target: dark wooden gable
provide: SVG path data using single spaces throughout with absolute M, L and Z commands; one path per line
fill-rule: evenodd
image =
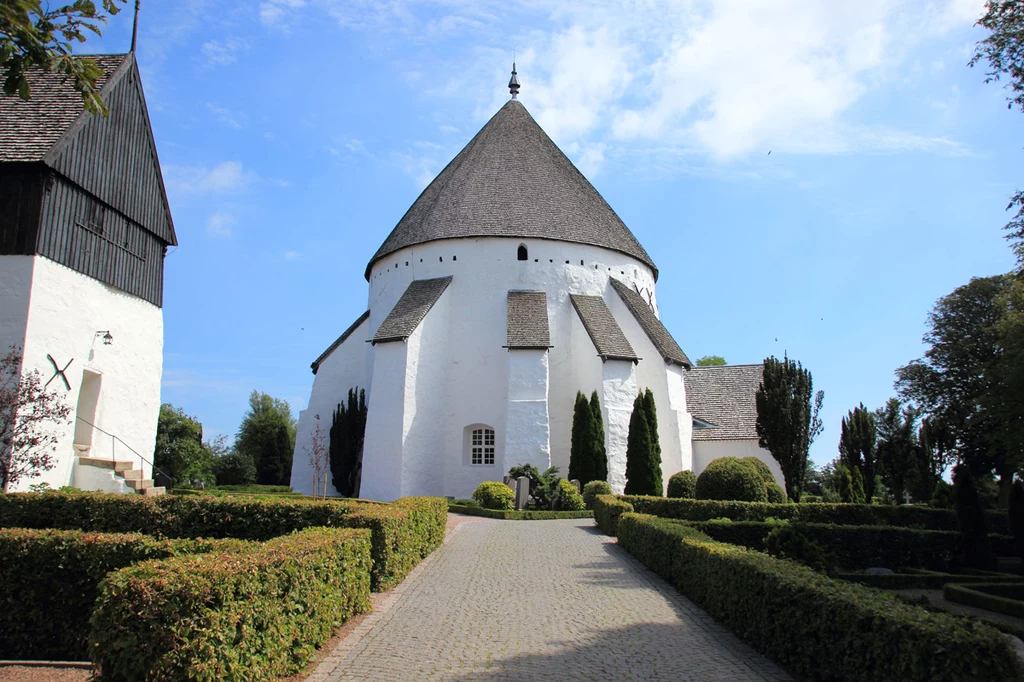
M 84 114 L 63 135 L 45 157 L 44 161 L 65 178 L 94 196 L 112 209 L 170 245 L 177 243 L 137 66 L 133 57 L 129 56 L 103 87 L 103 96 L 109 110 L 107 117 Z
M 166 247 L 177 243 L 139 76 L 133 55 L 96 55 L 96 63 L 104 70 L 100 92 L 111 113 L 106 117 L 85 113 L 79 95 L 57 75 L 34 69 L 30 76 L 34 91 L 29 102 L 10 97 L 0 100 L 0 254 L 38 254 L 161 307 L 163 298 L 163 270 Z

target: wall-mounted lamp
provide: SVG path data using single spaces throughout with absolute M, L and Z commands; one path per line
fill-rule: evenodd
M 101 336 L 103 340 L 104 345 L 112 345 L 113 337 L 108 329 L 105 331 L 97 331 L 95 336 Z

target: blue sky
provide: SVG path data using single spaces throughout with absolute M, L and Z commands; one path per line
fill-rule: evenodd
M 691 358 L 717 353 L 736 365 L 787 352 L 812 370 L 816 387 L 825 390 L 825 431 L 811 450 L 817 464 L 835 457 L 841 416 L 861 401 L 875 408 L 893 394 L 893 369 L 921 355 L 926 316 L 936 299 L 974 277 L 1006 272 L 1014 262 L 1000 230 L 1008 197 L 1017 187 L 1024 138 L 1021 113 L 1007 110 L 1003 91 L 965 65 L 981 32 L 972 26 L 983 11 L 979 0 L 827 2 L 603 2 L 455 0 L 390 1 L 284 0 L 241 2 L 144 0 L 137 53 L 180 244 L 166 259 L 164 399 L 197 416 L 209 436 L 235 433 L 253 388 L 290 401 L 296 413 L 305 406 L 313 377 L 308 364 L 366 308 L 365 264 L 424 186 L 506 100 L 509 66 L 516 50 L 523 103 L 623 218 L 660 267 L 658 294 L 662 318 Z M 89 52 L 123 52 L 131 39 L 131 9 L 112 19 L 102 40 L 89 40 Z

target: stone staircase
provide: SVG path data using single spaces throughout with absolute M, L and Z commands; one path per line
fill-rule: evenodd
M 89 447 L 75 445 L 78 467 L 86 467 L 105 471 L 101 473 L 111 472 L 113 485 L 122 483 L 121 488 L 128 488 L 137 493 L 147 496 L 157 496 L 165 494 L 165 487 L 154 486 L 154 480 L 144 478 L 144 471 L 135 467 L 134 461 L 124 460 L 114 460 L 89 456 Z M 106 492 L 115 492 L 113 489 Z

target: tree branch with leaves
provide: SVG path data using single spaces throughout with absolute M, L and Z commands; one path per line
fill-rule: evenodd
M 88 33 L 102 35 L 100 26 L 121 10 L 116 4 L 123 0 L 102 0 L 99 7 L 91 0 L 76 0 L 72 3 L 53 8 L 39 0 L 0 0 L 0 69 L 4 74 L 3 91 L 6 96 L 18 95 L 23 101 L 31 99 L 31 87 L 26 73 L 35 66 L 49 72 L 61 74 L 81 94 L 85 110 L 106 116 L 107 109 L 95 85 L 103 73 L 94 60 L 72 55 L 72 45 L 86 42 Z

